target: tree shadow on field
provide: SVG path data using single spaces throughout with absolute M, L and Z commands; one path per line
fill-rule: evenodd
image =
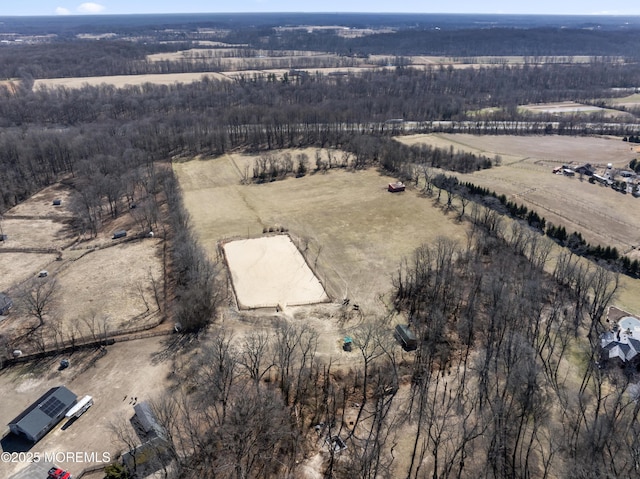
M 50 357 L 31 359 L 22 363 L 19 363 L 13 366 L 18 374 L 15 376 L 15 380 L 23 380 L 25 375 L 31 375 L 36 377 L 45 379 L 45 375 L 55 371 L 58 366 L 56 356 L 50 356 Z
M 165 361 L 175 359 L 176 354 L 184 354 L 194 349 L 200 344 L 202 333 L 190 333 L 182 334 L 178 333 L 169 336 L 162 342 L 163 346 L 159 351 L 155 352 L 151 355 L 152 364 L 156 365 Z

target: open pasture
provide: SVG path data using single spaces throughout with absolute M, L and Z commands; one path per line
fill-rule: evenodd
M 186 207 L 190 213 L 196 233 L 211 257 L 216 257 L 218 240 L 235 238 L 253 238 L 261 236 L 265 227 L 284 226 L 324 286 L 330 298 L 335 301 L 347 297 L 363 306 L 369 305 L 379 311 L 379 298 L 390 291 L 393 278 L 403 258 L 409 257 L 420 244 L 434 242 L 440 235 L 464 242 L 466 226 L 457 221 L 453 212 L 446 216 L 430 200 L 411 190 L 394 194 L 387 191 L 388 183 L 397 180 L 372 169 L 361 171 L 331 170 L 325 174 L 320 173 L 263 184 L 241 185 L 243 164 L 253 158 L 245 155 L 226 155 L 215 159 L 179 163 L 174 166 L 182 188 Z
M 636 108 L 640 107 L 640 93 L 636 93 L 625 97 L 615 98 L 608 98 L 603 100 L 608 104 L 614 107 L 619 107 Z
M 568 102 L 563 102 L 539 104 L 534 104 L 524 105 L 520 107 L 524 110 L 537 113 L 590 113 L 592 112 L 603 111 L 604 109 L 595 106 L 587 105 L 575 102 L 567 101 Z
M 70 206 L 73 197 L 71 189 L 59 183 L 47 187 L 36 193 L 28 199 L 12 208 L 5 213 L 5 218 L 9 218 L 13 216 L 40 218 L 49 218 L 53 219 L 66 218 L 73 216 Z M 53 205 L 53 200 L 60 199 L 60 205 Z
M 222 73 L 200 73 L 182 73 L 160 74 L 126 75 L 103 76 L 87 77 L 63 78 L 41 79 L 35 80 L 33 88 L 35 90 L 42 88 L 49 89 L 58 87 L 73 88 L 82 88 L 85 86 L 99 86 L 103 84 L 111 85 L 117 88 L 122 88 L 126 86 L 139 86 L 149 83 L 160 85 L 170 85 L 178 83 L 189 83 L 199 81 L 206 77 L 219 80 L 228 80 Z
M 147 83 L 167 85 L 200 81 L 205 76 L 212 79 L 225 80 L 246 76 L 275 74 L 279 77 L 293 69 L 307 71 L 312 74 L 329 74 L 333 72 L 342 72 L 354 74 L 381 68 L 394 68 L 394 55 L 372 55 L 367 58 L 343 57 L 333 53 L 306 51 L 291 51 L 281 52 L 275 57 L 272 52 L 261 50 L 252 50 L 250 56 L 243 48 L 247 45 L 231 45 L 215 42 L 198 42 L 202 46 L 209 46 L 213 48 L 196 48 L 175 52 L 147 55 L 148 62 L 193 62 L 210 61 L 212 72 L 153 74 L 37 79 L 33 86 L 34 91 L 40 88 L 50 89 L 58 87 L 77 88 L 106 84 L 119 88 L 127 86 L 139 86 Z M 450 67 L 456 69 L 495 67 L 506 65 L 561 63 L 584 63 L 592 60 L 587 56 L 529 58 L 520 56 L 486 56 L 464 57 L 428 56 L 417 56 L 407 56 L 410 68 L 421 70 L 436 67 Z M 577 109 L 590 112 L 601 110 L 609 114 L 623 114 L 618 111 L 611 111 L 583 105 L 572 106 L 557 104 L 533 105 L 524 108 L 541 108 L 558 113 L 564 108 L 566 112 L 573 112 Z M 343 29 L 341 34 L 350 37 L 370 34 L 364 30 L 356 29 Z M 238 55 L 232 56 L 236 50 Z M 217 48 L 222 46 L 231 48 Z
M 59 298 L 56 312 L 65 322 L 78 328 L 84 336 L 91 334 L 85 321 L 94 318 L 101 324 L 106 319 L 109 331 L 133 329 L 143 326 L 153 318 L 146 315 L 147 311 L 146 301 L 151 312 L 157 310 L 150 275 L 157 281 L 158 287 L 162 289 L 162 269 L 159 246 L 161 239 L 146 239 L 141 241 L 123 243 L 112 247 L 93 251 L 72 262 L 57 275 Z
M 27 250 L 32 249 L 45 250 L 54 250 L 63 248 L 70 243 L 73 239 L 71 232 L 64 223 L 50 219 L 14 219 L 10 217 L 6 217 L 2 222 L 2 228 L 3 232 L 8 238 L 0 244 L 0 248 L 18 248 Z
M 613 245 L 626 252 L 633 246 L 640 246 L 640 232 L 637 227 L 640 222 L 640 203 L 638 199 L 595 184 L 590 184 L 585 176 L 582 180 L 577 176 L 572 178 L 551 173 L 554 167 L 564 164 L 580 165 L 590 162 L 601 174 L 609 162 L 616 168 L 624 168 L 637 154 L 627 143 L 618 138 L 569 137 L 557 136 L 479 136 L 464 134 L 434 134 L 399 137 L 399 141 L 410 144 L 425 143 L 444 148 L 452 146 L 457 150 L 467 151 L 492 157 L 498 156 L 502 158 L 501 166 L 468 174 L 457 175 L 461 181 L 468 181 L 505 195 L 510 199 L 537 211 L 552 223 L 565 226 L 569 232 L 580 231 L 592 244 Z
M 28 279 L 37 276 L 38 272 L 47 268 L 49 264 L 55 261 L 56 254 L 34 253 L 8 252 L 2 252 L 0 255 L 0 291 L 6 291 Z
M 634 119 L 631 114 L 615 109 L 601 108 L 601 107 L 573 102 L 572 101 L 561 102 L 523 105 L 519 107 L 522 111 L 533 113 L 546 114 L 550 114 L 558 116 L 581 114 L 588 114 L 599 113 L 607 117 L 625 118 Z

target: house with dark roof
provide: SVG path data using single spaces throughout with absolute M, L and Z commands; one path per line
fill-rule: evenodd
M 580 174 L 586 175 L 587 176 L 591 176 L 595 173 L 595 169 L 589 162 L 585 164 L 574 168 L 575 173 Z
M 166 469 L 173 459 L 164 428 L 159 422 L 151 406 L 148 402 L 144 401 L 134 405 L 135 414 L 131 420 L 132 425 L 142 442 L 139 446 L 134 447 L 122 454 L 121 459 L 123 465 L 131 472 L 136 474 L 136 477 L 147 477 L 161 469 Z
M 11 432 L 16 435 L 23 436 L 34 443 L 38 441 L 45 435 L 63 419 L 66 413 L 76 402 L 77 396 L 64 386 L 59 386 L 51 389 L 32 404 L 18 416 L 8 424 Z

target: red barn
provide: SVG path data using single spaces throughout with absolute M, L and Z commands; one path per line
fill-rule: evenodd
M 388 191 L 393 193 L 405 191 L 405 185 L 401 182 L 399 181 L 395 183 L 389 183 L 388 187 Z

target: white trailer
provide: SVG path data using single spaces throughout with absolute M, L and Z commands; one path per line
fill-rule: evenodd
M 81 416 L 87 409 L 93 405 L 93 399 L 90 395 L 86 395 L 77 402 L 65 415 L 66 418 L 77 418 Z

